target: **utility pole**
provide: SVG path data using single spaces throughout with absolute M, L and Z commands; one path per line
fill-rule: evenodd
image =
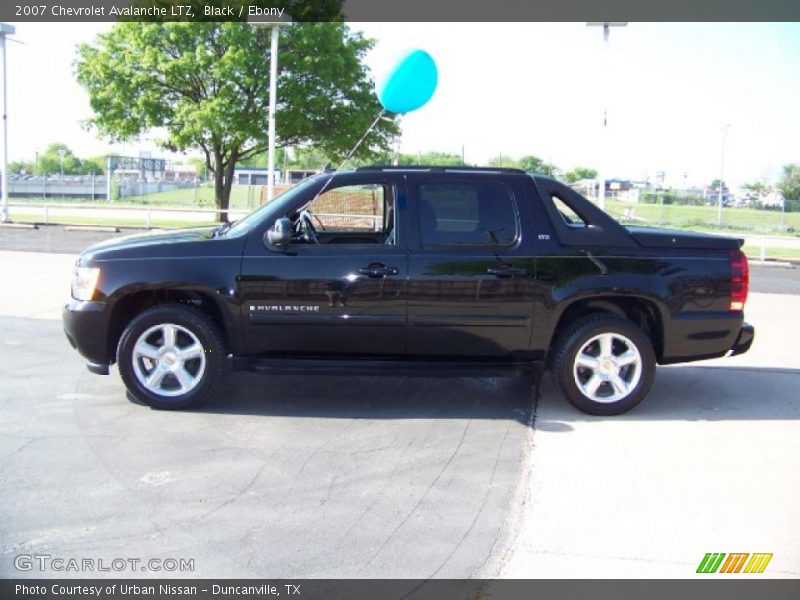
M 2 143 L 2 158 L 0 161 L 0 166 L 2 170 L 0 177 L 0 186 L 2 186 L 2 221 L 6 223 L 9 219 L 8 202 L 8 184 L 7 171 L 8 153 L 7 130 L 7 88 L 6 65 L 6 36 L 15 34 L 15 27 L 9 24 L 4 23 L 0 23 L 0 54 L 2 54 Z
M 110 155 L 107 156 L 106 175 L 106 201 L 111 203 L 112 199 L 112 159 Z
M 257 17 L 247 19 L 250 25 L 257 27 L 267 27 L 271 28 L 270 63 L 269 94 L 268 127 L 268 162 L 267 185 L 267 202 L 271 201 L 274 195 L 275 140 L 276 136 L 275 125 L 275 120 L 277 85 L 278 36 L 279 37 L 279 26 L 290 24 L 292 20 L 261 20 Z
M 608 143 L 608 92 L 609 84 L 608 80 L 610 75 L 609 70 L 609 50 L 610 28 L 627 26 L 627 22 L 588 22 L 586 26 L 602 26 L 603 30 L 604 46 L 604 64 L 601 87 L 603 94 L 603 118 L 601 138 L 601 152 L 600 163 L 598 171 L 598 202 L 599 206 L 603 211 L 605 208 L 605 193 L 608 165 L 608 161 L 606 156 Z

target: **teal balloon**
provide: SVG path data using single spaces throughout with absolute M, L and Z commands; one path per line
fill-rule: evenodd
M 398 62 L 384 82 L 379 92 L 379 99 L 384 108 L 388 111 L 396 113 L 407 113 L 418 109 L 425 105 L 433 95 L 436 89 L 438 81 L 438 71 L 434 60 L 427 52 L 418 49 L 410 52 Z

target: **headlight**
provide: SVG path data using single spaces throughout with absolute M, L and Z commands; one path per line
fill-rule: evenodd
M 76 266 L 73 271 L 71 287 L 71 293 L 73 298 L 77 300 L 84 301 L 91 300 L 94 294 L 100 272 L 100 268 L 80 267 Z

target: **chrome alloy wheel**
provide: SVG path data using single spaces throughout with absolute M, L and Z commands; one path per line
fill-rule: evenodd
M 133 348 L 132 357 L 133 369 L 138 382 L 146 389 L 154 394 L 171 397 L 185 394 L 195 388 L 201 382 L 206 366 L 205 350 L 196 335 L 184 327 L 174 324 L 166 323 L 151 327 L 139 336 Z
M 588 340 L 577 354 L 574 361 L 573 372 L 575 383 L 587 398 L 598 403 L 614 403 L 626 397 L 636 388 L 642 374 L 642 357 L 636 345 L 626 337 L 617 333 L 602 333 Z

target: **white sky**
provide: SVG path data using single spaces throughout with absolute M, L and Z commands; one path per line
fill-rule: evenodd
M 524 23 L 411 23 L 350 24 L 378 41 L 367 62 L 379 80 L 405 50 L 419 47 L 431 53 L 439 67 L 439 86 L 433 99 L 423 108 L 403 118 L 401 152 L 436 150 L 460 153 L 463 144 L 467 162 L 483 163 L 495 155 L 535 154 L 565 169 L 580 165 L 606 169 L 609 176 L 639 178 L 665 170 L 668 182 L 704 184 L 719 176 L 723 125 L 730 123 L 725 150 L 725 178 L 734 182 L 777 178 L 783 165 L 800 159 L 800 24 L 632 24 L 612 30 L 607 72 L 601 29 L 578 23 L 556 24 Z M 112 24 L 19 23 L 16 38 L 25 44 L 7 43 L 8 65 L 9 160 L 31 159 L 51 142 L 64 141 L 80 156 L 100 155 L 112 150 L 108 143 L 81 128 L 81 121 L 91 116 L 87 95 L 73 79 L 74 47 Z M 606 152 L 600 152 L 604 93 L 610 109 Z M 115 152 L 133 154 L 152 145 L 146 142 L 112 148 Z

